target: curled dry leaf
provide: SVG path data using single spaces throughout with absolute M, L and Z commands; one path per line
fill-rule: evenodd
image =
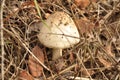
M 35 60 L 32 56 L 33 55 L 29 55 L 28 65 L 32 76 L 37 77 L 42 76 L 43 68 L 38 62 L 38 61 Z M 44 55 L 41 49 L 37 46 L 35 46 L 32 50 L 33 54 L 43 63 L 44 63 Z
M 88 20 L 82 19 L 76 19 L 74 20 L 76 24 L 76 25 L 78 28 L 78 29 L 80 32 L 82 34 L 91 32 L 94 28 L 95 26 L 95 24 L 94 24 Z
M 17 80 L 34 80 L 32 76 L 27 72 L 27 71 L 24 70 L 20 71 L 20 72 Z
M 101 57 L 98 58 L 98 59 L 104 66 L 105 67 L 109 67 L 113 64 L 103 58 Z
M 74 1 L 76 5 L 77 6 L 81 9 L 85 9 L 90 3 L 90 1 L 88 0 L 74 0 Z
M 76 5 L 77 6 L 81 9 L 83 9 L 87 8 L 90 4 L 92 2 L 97 2 L 97 0 L 74 0 L 74 2 Z M 91 2 L 90 3 L 90 1 L 91 1 Z

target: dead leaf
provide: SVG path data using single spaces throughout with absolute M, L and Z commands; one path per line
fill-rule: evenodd
M 109 67 L 113 64 L 101 57 L 98 58 L 98 59 L 100 62 L 101 63 L 105 66 L 103 67 Z
M 84 9 L 88 7 L 90 4 L 90 3 L 94 2 L 97 2 L 97 0 L 74 0 L 75 3 L 77 7 L 81 8 L 79 9 Z M 90 1 L 91 1 L 92 2 L 90 2 Z
M 66 61 L 65 63 L 64 59 L 58 59 L 60 60 L 56 61 L 55 67 L 57 71 L 58 72 L 62 70 L 66 65 Z
M 78 28 L 78 29 L 80 32 L 82 34 L 91 32 L 94 28 L 95 26 L 95 24 L 94 24 L 88 20 L 84 19 L 77 19 L 75 20 L 74 20 L 76 24 L 76 25 Z
M 77 6 L 81 9 L 85 9 L 90 3 L 90 1 L 88 0 L 74 0 L 74 1 L 76 5 Z
M 50 13 L 45 13 L 45 18 L 47 19 L 50 15 Z
M 27 71 L 23 70 L 22 71 L 21 70 L 17 80 L 35 80 L 33 78 Z
M 82 67 L 77 64 L 75 67 L 75 69 L 74 69 L 76 73 L 79 71 L 81 72 L 83 76 L 89 77 L 89 75 L 92 75 L 96 72 L 94 70 L 90 69 L 86 69 Z M 87 71 L 86 72 L 86 70 L 87 70 Z
M 105 47 L 106 53 L 110 56 L 115 58 L 115 55 L 113 54 L 111 48 L 112 50 L 111 46 L 112 47 L 111 43 L 108 43 Z
M 21 1 L 21 5 L 20 3 L 21 9 L 23 9 L 35 7 L 34 4 L 34 2 L 32 1 Z M 13 12 L 16 12 L 20 10 L 20 8 L 15 6 L 13 6 L 12 9 Z
M 35 7 L 34 2 L 32 1 L 26 1 L 21 4 L 22 9 Z
M 96 72 L 94 70 L 90 69 L 86 71 L 86 69 L 85 68 L 81 68 L 82 75 L 87 76 L 85 77 L 89 77 L 89 75 L 92 75 Z
M 29 55 L 28 65 L 32 76 L 37 77 L 42 76 L 43 71 L 43 67 L 38 63 L 39 62 L 35 60 L 32 56 L 33 55 Z M 43 63 L 44 63 L 44 55 L 41 49 L 37 46 L 35 46 L 32 50 L 33 54 Z
M 70 57 L 69 57 L 71 64 L 74 60 L 74 57 L 72 52 L 70 52 Z

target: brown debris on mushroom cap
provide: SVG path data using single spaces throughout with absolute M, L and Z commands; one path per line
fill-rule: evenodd
M 72 19 L 69 15 L 63 12 L 55 12 L 55 13 L 50 15 L 45 22 L 46 23 L 42 23 L 41 22 L 42 26 L 40 26 L 40 32 L 38 36 L 39 39 L 41 43 L 47 47 L 52 48 L 60 48 L 62 49 L 67 48 L 79 42 L 80 41 L 79 37 L 79 33 L 77 29 L 75 24 Z

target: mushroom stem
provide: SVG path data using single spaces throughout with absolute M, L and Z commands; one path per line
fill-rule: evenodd
M 62 49 L 53 49 L 52 61 L 53 60 L 55 60 L 62 56 Z

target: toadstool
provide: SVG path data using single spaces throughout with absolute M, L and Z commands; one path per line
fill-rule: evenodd
M 47 19 L 48 20 L 45 20 L 43 24 L 41 21 L 40 30 L 40 34 L 39 32 L 38 37 L 41 43 L 45 46 L 49 48 L 52 48 L 53 50 L 52 60 L 56 60 L 58 58 L 62 56 L 62 49 L 68 48 L 74 45 L 75 44 L 76 44 L 80 41 L 79 37 L 79 33 L 75 24 L 71 17 L 66 13 L 64 12 L 55 12 L 55 13 L 50 15 Z

